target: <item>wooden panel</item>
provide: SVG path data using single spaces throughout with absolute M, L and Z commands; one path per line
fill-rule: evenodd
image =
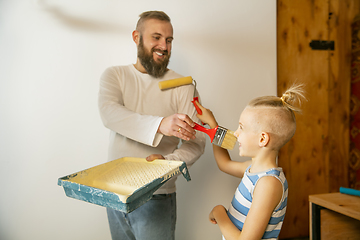
M 348 239 L 359 239 L 360 233 L 360 221 L 354 219 L 333 211 L 326 209 L 321 209 L 321 239 L 327 240 Z
M 359 11 L 359 1 L 347 0 L 340 1 L 338 0 L 331 0 L 329 8 L 329 39 L 335 40 L 335 51 L 330 52 L 329 61 L 329 133 L 329 171 L 327 172 L 329 181 L 329 192 L 338 192 L 340 186 L 349 186 L 348 171 L 349 149 L 349 141 L 350 102 L 351 70 L 350 66 L 351 62 L 351 23 L 356 15 Z
M 302 105 L 303 113 L 297 116 L 297 130 L 293 139 L 279 152 L 279 165 L 284 169 L 289 185 L 288 207 L 280 238 L 302 237 L 309 235 L 309 214 L 308 195 L 316 193 L 324 193 L 329 191 L 326 176 L 327 169 L 326 160 L 329 155 L 329 142 L 328 131 L 329 121 L 328 108 L 329 104 L 328 93 L 328 84 L 329 74 L 328 65 L 329 51 L 314 51 L 309 46 L 310 40 L 328 40 L 328 29 L 327 25 L 328 15 L 328 1 L 324 0 L 305 1 L 301 0 L 278 0 L 278 7 L 277 23 L 278 31 L 277 35 L 278 81 L 278 94 L 281 95 L 294 81 L 305 83 L 308 101 Z
M 278 92 L 279 96 L 293 81 L 305 83 L 308 100 L 303 106 L 303 115 L 297 115 L 297 131 L 293 139 L 279 152 L 279 165 L 283 168 L 289 183 L 289 191 L 288 208 L 280 238 L 284 238 L 308 236 L 309 215 L 308 217 L 309 207 L 307 199 L 309 195 L 323 193 L 339 191 L 339 186 L 348 187 L 349 130 L 350 75 L 351 32 L 351 23 L 355 15 L 359 13 L 360 0 L 277 0 L 277 38 Z M 335 41 L 335 50 L 312 50 L 308 44 L 313 40 Z

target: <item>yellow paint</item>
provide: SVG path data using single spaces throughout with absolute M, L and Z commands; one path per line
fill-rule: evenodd
M 147 184 L 151 183 L 153 180 L 164 177 L 165 180 L 180 172 L 179 169 L 182 163 L 181 161 L 155 160 L 151 162 L 146 161 L 144 158 L 137 158 L 125 157 L 90 168 L 73 175 L 69 180 L 69 181 L 88 186 L 112 192 L 118 194 L 121 201 L 125 202 L 128 197 L 138 189 L 143 187 Z

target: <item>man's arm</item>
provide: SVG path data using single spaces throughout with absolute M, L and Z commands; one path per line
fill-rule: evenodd
M 179 148 L 172 153 L 165 156 L 164 155 L 165 159 L 172 160 L 177 160 L 186 162 L 187 166 L 189 167 L 204 153 L 206 141 L 206 137 L 204 133 L 196 131 L 196 138 L 193 138 L 188 141 L 183 140 Z M 199 122 L 199 120 L 196 116 L 196 110 L 192 102 L 194 90 L 194 85 L 188 85 L 177 89 L 178 101 L 178 112 L 185 114 L 190 117 L 193 121 Z M 197 96 L 199 94 L 196 92 Z
M 98 104 L 100 115 L 104 125 L 111 130 L 138 142 L 140 142 L 147 145 L 156 147 L 159 143 L 161 141 L 162 135 L 175 136 L 185 140 L 192 139 L 195 132 L 191 127 L 192 121 L 189 117 L 182 114 L 176 114 L 165 118 L 157 116 L 139 114 L 128 109 L 124 105 L 123 94 L 113 69 L 109 67 L 101 76 L 99 95 Z M 182 130 L 179 132 L 179 127 Z M 135 126 L 136 131 L 133 130 Z

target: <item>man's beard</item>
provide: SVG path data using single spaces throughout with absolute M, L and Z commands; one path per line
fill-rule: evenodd
M 149 75 L 150 75 L 156 78 L 159 78 L 165 75 L 169 61 L 170 57 L 170 53 L 166 50 L 161 52 L 164 54 L 164 59 L 159 62 L 156 62 L 153 57 L 153 55 L 154 49 L 151 49 L 148 53 L 144 46 L 142 36 L 140 36 L 140 41 L 138 47 L 138 57 L 140 61 L 140 62 Z

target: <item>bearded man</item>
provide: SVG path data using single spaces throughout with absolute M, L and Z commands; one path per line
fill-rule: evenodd
M 162 159 L 184 161 L 189 168 L 203 153 L 205 146 L 205 137 L 203 133 L 195 132 L 193 128 L 194 124 L 193 120 L 198 122 L 195 109 L 191 102 L 194 91 L 194 85 L 186 85 L 163 91 L 159 89 L 158 82 L 182 77 L 181 75 L 168 68 L 173 39 L 173 28 L 169 17 L 162 11 L 149 11 L 141 14 L 132 37 L 137 46 L 137 60 L 135 64 L 123 66 L 113 66 L 105 70 L 100 79 L 99 103 L 99 110 L 103 123 L 110 131 L 110 138 L 108 160 L 114 160 L 123 157 L 138 157 L 145 158 L 149 161 L 156 159 Z M 112 240 L 132 240 L 136 239 L 151 240 L 170 240 L 175 238 L 176 210 L 176 190 L 175 183 L 176 177 L 173 177 L 155 192 L 151 200 L 128 214 L 108 208 L 107 211 Z

